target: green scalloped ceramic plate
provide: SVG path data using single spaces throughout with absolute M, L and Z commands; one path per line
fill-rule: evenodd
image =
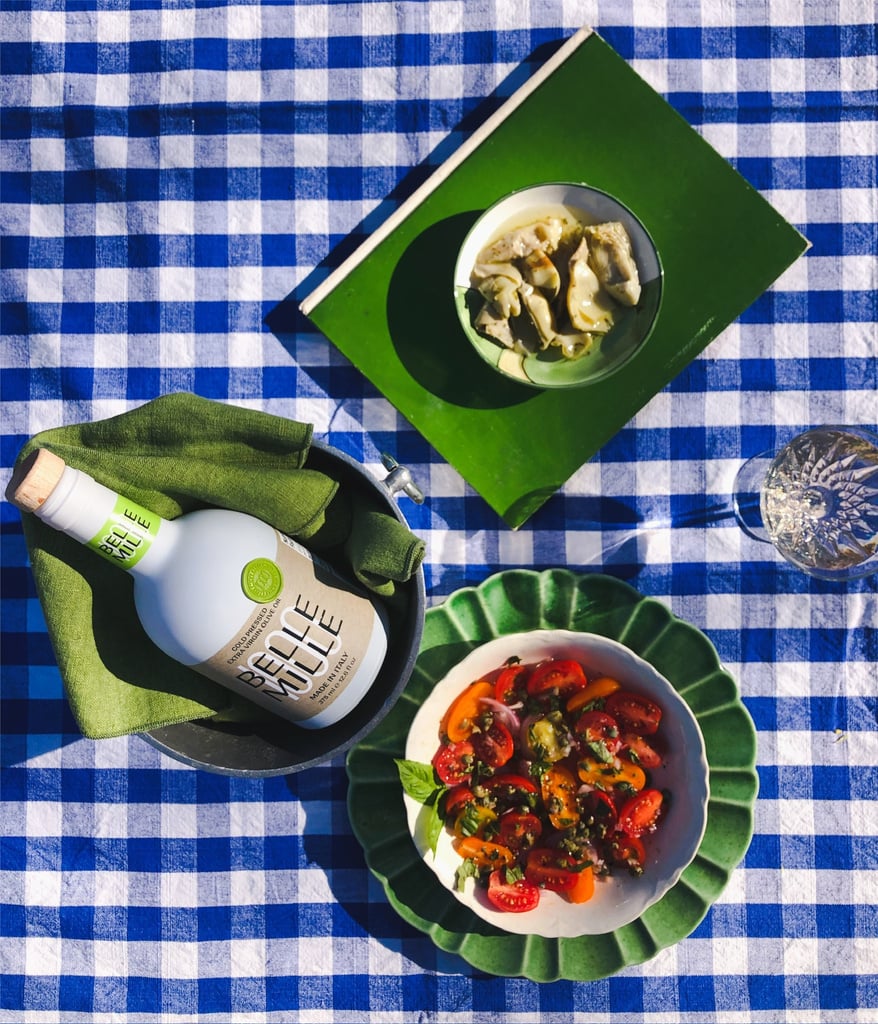
M 478 970 L 501 976 L 522 976 L 539 982 L 596 980 L 647 960 L 692 933 L 709 910 L 748 849 L 753 829 L 753 810 L 758 790 L 755 729 L 732 677 L 721 667 L 716 650 L 702 632 L 672 615 L 664 605 L 610 576 L 556 571 L 509 570 L 450 596 L 442 605 L 427 611 L 418 662 L 403 695 L 381 724 L 347 755 L 349 818 L 370 868 L 382 884 L 392 906 L 405 921 L 427 934 L 440 949 L 458 954 Z M 456 900 L 421 859 L 411 839 L 394 758 L 403 758 L 409 727 L 422 702 L 448 670 L 479 644 L 506 633 L 556 628 L 601 634 L 623 643 L 669 679 L 694 712 L 703 736 L 711 775 L 707 827 L 696 857 L 668 893 L 634 922 L 607 934 L 557 938 L 512 934 L 487 924 Z

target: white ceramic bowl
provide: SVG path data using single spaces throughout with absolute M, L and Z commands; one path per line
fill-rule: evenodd
M 648 837 L 646 862 L 642 876 L 637 877 L 618 871 L 607 880 L 597 881 L 593 898 L 584 904 L 572 904 L 556 893 L 543 891 L 538 908 L 524 913 L 506 913 L 493 909 L 470 878 L 459 892 L 454 880 L 461 861 L 446 830 L 440 836 L 435 856 L 430 849 L 425 828 L 425 807 L 405 795 L 408 825 L 419 854 L 447 888 L 479 917 L 508 932 L 553 937 L 569 937 L 610 932 L 635 920 L 676 883 L 697 852 L 706 828 L 709 792 L 707 759 L 702 735 L 693 713 L 671 684 L 648 663 L 618 642 L 593 634 L 556 630 L 539 630 L 499 637 L 478 647 L 439 681 L 414 718 L 408 737 L 405 756 L 409 760 L 429 763 L 439 745 L 439 722 L 454 696 L 482 675 L 500 667 L 512 656 L 531 663 L 548 657 L 578 659 L 591 674 L 609 675 L 619 680 L 624 687 L 654 700 L 664 711 L 659 731 L 666 756 L 663 765 L 650 772 L 650 785 L 670 793 L 670 800 L 657 831 Z
M 661 304 L 663 273 L 658 251 L 646 227 L 626 205 L 604 191 L 584 184 L 570 183 L 545 183 L 521 189 L 502 197 L 482 214 L 468 233 L 459 251 L 454 271 L 454 297 L 460 324 L 476 352 L 502 375 L 528 385 L 545 389 L 579 387 L 601 381 L 630 362 L 647 341 L 656 322 Z M 634 309 L 619 307 L 614 326 L 588 353 L 576 359 L 566 359 L 555 346 L 535 355 L 521 356 L 482 335 L 473 325 L 473 320 L 484 301 L 471 284 L 471 273 L 481 250 L 505 231 L 551 215 L 573 217 L 585 225 L 611 221 L 621 221 L 629 236 L 642 287 L 641 299 Z

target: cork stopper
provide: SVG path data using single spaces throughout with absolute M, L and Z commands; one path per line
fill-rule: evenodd
M 6 498 L 24 512 L 34 512 L 45 502 L 59 482 L 66 467 L 64 460 L 47 449 L 39 449 L 29 455 L 14 472 L 6 491 Z

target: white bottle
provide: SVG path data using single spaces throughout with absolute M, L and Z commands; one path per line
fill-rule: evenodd
M 168 521 L 104 486 L 44 448 L 27 459 L 8 486 L 8 499 L 132 574 L 136 610 L 147 634 L 159 648 L 176 660 L 305 728 L 321 728 L 335 724 L 358 704 L 377 676 L 388 648 L 386 623 L 375 602 L 290 538 L 255 517 L 230 510 L 204 509 Z

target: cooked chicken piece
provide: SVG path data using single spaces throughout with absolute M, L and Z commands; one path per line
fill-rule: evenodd
M 597 276 L 590 266 L 590 246 L 585 236 L 569 261 L 569 282 L 567 294 L 567 309 L 571 324 L 577 331 L 607 333 L 613 325 L 613 311 L 611 303 L 607 296 L 603 293 Z
M 528 256 L 538 249 L 550 254 L 557 248 L 565 226 L 559 218 L 548 218 L 508 232 L 482 250 L 477 259 L 477 263 L 489 263 L 504 262 Z
M 586 227 L 584 233 L 589 244 L 590 264 L 601 284 L 611 297 L 623 305 L 634 306 L 639 301 L 641 290 L 638 271 L 632 252 L 630 238 L 621 222 L 607 222 Z

